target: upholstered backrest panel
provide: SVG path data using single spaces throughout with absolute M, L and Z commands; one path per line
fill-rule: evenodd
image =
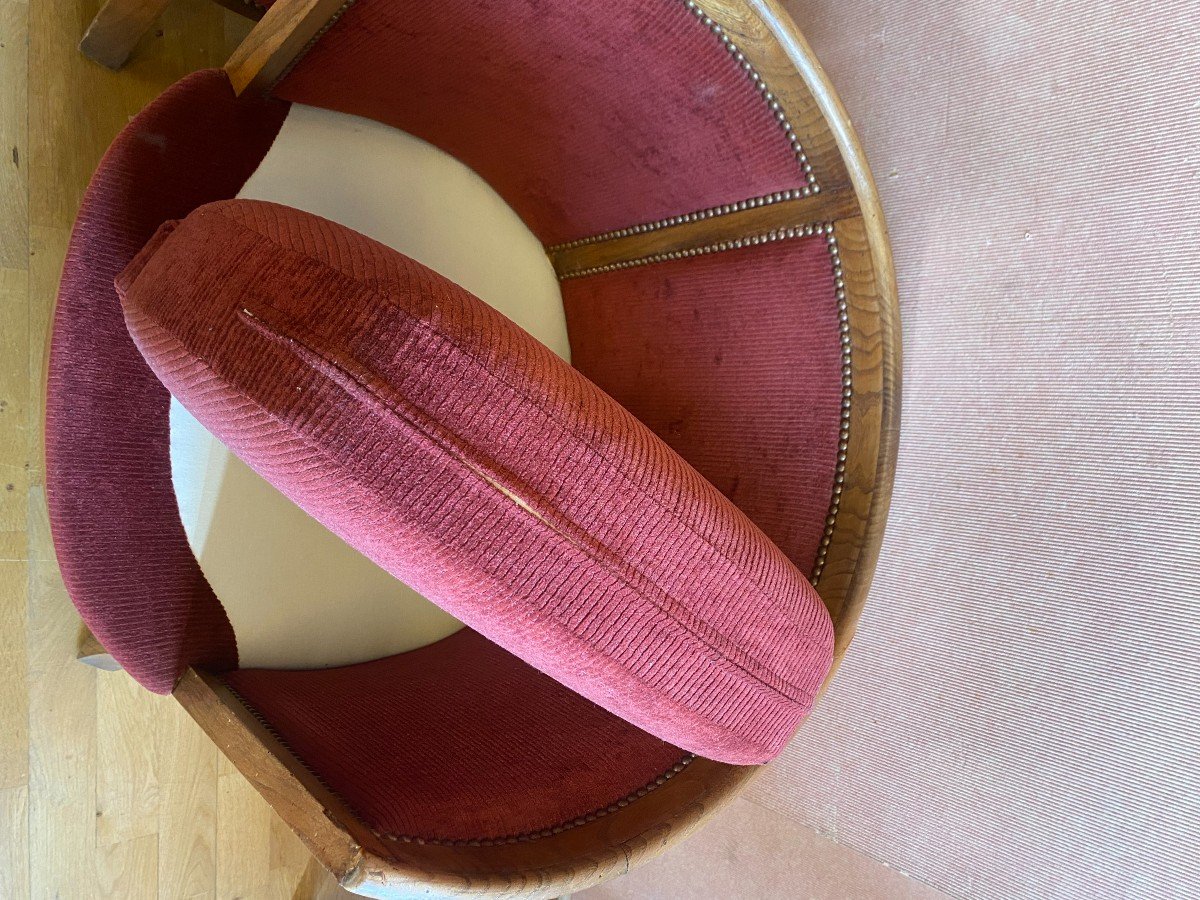
M 811 572 L 829 509 L 837 457 L 842 384 L 838 313 L 830 254 L 821 235 L 563 281 L 563 293 L 573 345 L 575 365 L 642 420 L 731 499 L 806 573 Z
M 144 362 L 127 334 L 113 280 L 164 220 L 183 216 L 202 203 L 234 196 L 269 147 L 288 106 L 277 101 L 237 100 L 223 71 L 207 69 L 181 80 L 135 117 L 106 153 L 87 191 L 72 234 L 55 313 L 46 402 L 46 488 L 58 560 L 69 594 L 93 632 L 131 675 L 152 690 L 167 693 L 188 663 L 227 667 L 236 663 L 234 638 L 223 610 L 205 581 L 185 539 L 171 486 L 167 428 L 168 394 Z
M 436 3 L 396 3 L 389 0 L 357 0 L 276 87 L 279 97 L 353 113 L 392 124 L 440 146 L 479 172 L 513 207 L 545 243 L 553 244 L 716 205 L 806 186 L 807 179 L 786 132 L 739 61 L 684 0 L 617 0 L 605 3 L 515 3 L 498 0 L 448 0 Z
M 632 726 L 549 678 L 467 628 L 433 645 L 385 659 L 337 669 L 303 672 L 241 670 L 228 674 L 228 684 L 265 718 L 293 751 L 378 832 L 395 837 L 442 841 L 513 838 L 573 824 L 577 818 L 607 813 L 609 807 L 670 774 L 689 757 L 683 751 Z

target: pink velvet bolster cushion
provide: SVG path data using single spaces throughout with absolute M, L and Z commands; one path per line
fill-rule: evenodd
M 832 658 L 832 627 L 825 609 L 807 580 L 743 513 L 619 404 L 509 320 L 466 291 L 413 260 L 346 228 L 287 207 L 252 201 L 223 201 L 164 226 L 117 280 L 130 333 L 152 369 L 175 396 L 242 459 L 348 543 L 478 631 L 569 687 L 634 724 L 689 751 L 731 763 L 761 763 L 778 754 L 809 709 Z

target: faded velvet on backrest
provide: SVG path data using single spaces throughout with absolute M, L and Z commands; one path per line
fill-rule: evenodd
M 602 3 L 531 3 L 502 0 L 454 0 L 433 4 L 356 0 L 274 89 L 279 98 L 345 111 L 390 124 L 433 143 L 470 166 L 489 182 L 548 246 L 702 209 L 809 187 L 809 179 L 785 129 L 744 67 L 683 0 L 624 0 Z
M 279 98 L 375 119 L 413 134 L 456 156 L 486 179 L 554 254 L 625 234 L 638 234 L 810 196 L 822 185 L 763 77 L 699 8 L 680 0 L 594 4 L 463 3 L 411 4 L 356 0 L 273 88 Z M 837 243 L 824 227 L 809 227 L 717 252 L 560 274 L 574 365 L 627 407 L 746 512 L 804 572 L 817 575 L 830 534 L 839 460 L 843 458 L 849 334 L 840 301 Z M 670 779 L 682 763 L 650 740 L 635 741 L 612 721 L 579 728 L 549 705 L 538 716 L 516 703 L 495 716 L 465 713 L 466 694 L 406 705 L 409 719 L 348 714 L 344 698 L 352 686 L 384 703 L 367 667 L 403 672 L 419 658 L 408 654 L 351 671 L 320 673 L 236 672 L 228 682 L 381 833 L 402 840 L 534 840 L 563 832 L 620 808 Z M 608 766 L 603 784 L 565 775 L 567 762 L 599 752 L 597 738 L 630 754 L 617 774 Z M 464 714 L 505 735 L 503 754 L 452 739 L 446 724 Z M 465 637 L 436 645 L 456 674 L 475 670 Z M 584 815 L 556 819 L 553 809 L 566 799 Z M 537 750 L 544 734 L 554 734 L 557 751 L 551 758 Z M 672 763 L 646 784 L 646 766 L 665 760 Z M 441 747 L 454 745 L 460 764 L 447 765 Z M 395 771 L 420 771 L 421 778 L 391 778 Z M 513 659 L 504 678 L 523 671 Z M 365 763 L 358 747 L 376 748 Z

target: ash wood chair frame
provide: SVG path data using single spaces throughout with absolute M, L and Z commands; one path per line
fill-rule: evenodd
M 546 249 L 560 279 L 756 243 L 801 232 L 826 235 L 835 267 L 844 338 L 849 337 L 849 382 L 843 408 L 844 466 L 836 477 L 832 532 L 827 532 L 814 581 L 832 616 L 836 633 L 834 672 L 850 645 L 877 561 L 891 493 L 897 446 L 900 395 L 900 330 L 890 246 L 874 183 L 845 111 L 799 30 L 775 0 L 706 0 L 702 10 L 730 36 L 772 88 L 819 175 L 821 190 L 813 195 L 628 235 L 611 235 Z M 424 895 L 548 898 L 580 890 L 617 876 L 685 837 L 745 787 L 760 767 L 740 767 L 699 759 L 661 786 L 610 815 L 545 838 L 499 845 L 459 846 L 393 842 L 376 835 L 291 754 L 214 675 L 188 669 L 173 695 L 346 889 L 373 897 Z M 277 0 L 225 66 L 237 92 L 269 90 L 348 5 L 342 0 Z M 93 663 L 103 660 L 102 648 L 88 647 Z

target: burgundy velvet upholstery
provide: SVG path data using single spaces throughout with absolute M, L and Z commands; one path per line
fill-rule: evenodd
M 780 751 L 808 710 L 831 661 L 832 627 L 824 607 L 804 577 L 743 513 L 626 410 L 509 320 L 435 272 L 355 232 L 287 207 L 248 200 L 206 205 L 178 224 L 165 226 L 120 279 L 129 330 L 153 369 L 185 406 L 241 457 L 349 544 L 491 639 L 622 718 L 693 752 L 732 763 L 761 763 Z
M 113 280 L 163 221 L 184 216 L 205 202 L 234 196 L 268 149 L 287 111 L 284 102 L 236 99 L 223 71 L 208 69 L 181 80 L 135 117 L 107 151 L 84 197 L 67 254 L 54 321 L 46 405 L 46 484 L 55 546 L 68 593 L 94 633 L 134 678 L 153 691 L 168 693 L 187 664 L 222 668 L 237 664 L 234 637 L 228 621 L 189 550 L 171 486 L 167 433 L 168 394 L 144 362 L 127 334 Z
M 503 0 L 447 0 L 435 3 L 399 3 L 388 0 L 357 0 L 275 89 L 282 98 L 368 117 L 396 126 L 441 147 L 476 170 L 503 196 L 542 241 L 553 244 L 686 212 L 805 186 L 807 180 L 785 133 L 743 69 L 712 32 L 679 0 L 610 0 L 604 3 L 510 2 Z
M 837 453 L 842 385 L 838 316 L 830 257 L 824 237 L 817 236 L 563 281 L 562 286 L 575 366 L 637 416 L 727 495 L 806 573 L 812 571 L 831 497 Z
M 669 773 L 686 758 L 684 752 L 632 726 L 552 680 L 467 628 L 433 645 L 376 661 L 337 669 L 306 671 L 241 670 L 227 674 L 227 683 L 261 716 L 295 753 L 371 827 L 383 835 L 445 841 L 515 837 L 566 824 L 611 806 Z

